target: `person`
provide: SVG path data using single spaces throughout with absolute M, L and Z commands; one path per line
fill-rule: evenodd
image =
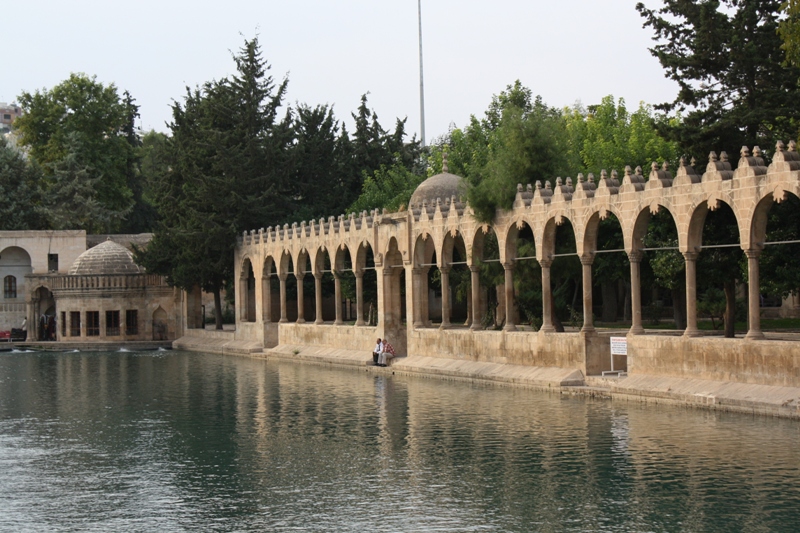
M 373 365 L 376 366 L 378 365 L 378 359 L 380 354 L 383 350 L 383 345 L 382 340 L 378 337 L 377 342 L 377 343 L 373 351 Z
M 383 343 L 383 350 L 379 355 L 378 362 L 378 366 L 385 367 L 388 365 L 388 360 L 396 356 L 395 352 L 392 345 L 388 341 L 384 340 Z

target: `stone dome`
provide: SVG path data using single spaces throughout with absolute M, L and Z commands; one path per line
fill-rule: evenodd
M 111 240 L 106 241 L 85 251 L 78 257 L 69 270 L 69 275 L 81 275 L 136 274 L 144 273 L 144 269 L 136 264 L 133 259 L 132 254 L 127 248 Z
M 443 172 L 439 174 L 432 176 L 421 183 L 413 193 L 409 202 L 409 207 L 419 207 L 425 200 L 428 205 L 434 205 L 438 197 L 449 205 L 450 199 L 453 195 L 457 199 L 466 196 L 467 188 L 466 180 L 462 177 L 449 173 L 446 155 L 443 159 Z

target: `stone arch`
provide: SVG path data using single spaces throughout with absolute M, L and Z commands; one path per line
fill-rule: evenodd
M 256 318 L 256 282 L 254 270 L 250 256 L 245 256 L 242 260 L 239 276 L 240 283 L 239 288 L 240 292 L 239 301 L 240 307 L 241 321 L 246 322 L 255 322 Z
M 518 217 L 510 224 L 505 234 L 505 238 L 501 250 L 501 256 L 500 258 L 503 263 L 510 263 L 516 260 L 518 255 L 518 245 L 517 241 L 520 233 L 526 227 L 530 229 L 534 245 L 537 250 L 540 248 L 540 244 L 537 240 L 533 224 L 524 217 Z
M 378 292 L 374 250 L 370 242 L 365 239 L 358 244 L 355 254 L 354 273 L 356 280 L 356 325 L 361 326 L 377 322 L 377 296 Z
M 152 332 L 153 340 L 160 341 L 168 340 L 169 336 L 168 325 L 168 316 L 165 310 L 159 305 L 154 311 L 152 315 Z
M 659 212 L 663 207 L 670 216 L 678 234 L 679 246 L 681 241 L 680 232 L 677 231 L 678 227 L 677 219 L 670 209 L 661 203 L 654 203 L 642 209 L 636 216 L 632 231 L 624 234 L 626 251 L 629 253 L 642 250 L 645 247 L 643 243 L 651 217 Z
M 623 219 L 618 209 L 612 206 L 604 206 L 597 210 L 590 212 L 584 226 L 582 237 L 580 241 L 581 246 L 577 248 L 579 256 L 587 256 L 593 254 L 597 251 L 597 240 L 601 221 L 606 220 L 609 214 L 613 215 L 619 223 L 623 233 L 623 241 L 625 237 L 625 229 L 622 223 Z
M 392 236 L 388 241 L 383 260 L 383 294 L 382 311 L 385 329 L 399 332 L 406 306 L 405 295 L 405 269 L 403 265 L 403 256 L 396 237 Z M 418 304 L 415 298 L 414 305 Z
M 727 205 L 731 210 L 736 218 L 737 222 L 737 228 L 740 228 L 739 218 L 733 206 L 725 201 L 715 197 L 711 197 L 698 204 L 689 216 L 689 223 L 685 241 L 681 249 L 682 252 L 691 252 L 700 251 L 702 247 L 703 231 L 708 213 L 719 208 L 720 203 Z M 741 234 L 739 238 L 741 243 Z
M 424 232 L 419 235 L 415 241 L 413 255 L 413 264 L 415 268 L 420 268 L 424 265 L 431 265 L 435 256 L 438 260 L 441 255 L 437 253 L 436 244 L 431 234 L 427 232 Z
M 459 303 L 456 297 L 460 281 L 467 281 L 463 274 L 468 271 L 468 262 L 466 244 L 462 234 L 455 227 L 444 235 L 441 250 L 440 267 L 442 290 L 442 328 L 448 328 L 452 321 L 469 324 L 471 320 L 470 316 L 471 302 L 471 287 L 467 284 L 466 302 Z
M 766 240 L 767 223 L 769 214 L 774 202 L 781 202 L 787 199 L 787 195 L 791 195 L 800 200 L 800 196 L 793 191 L 778 187 L 776 190 L 768 192 L 762 197 L 756 205 L 752 213 L 749 225 L 747 228 L 747 233 L 742 235 L 741 242 L 743 250 L 751 249 L 758 250 L 763 249 L 763 244 Z
M 558 227 L 563 225 L 564 221 L 568 221 L 573 231 L 573 237 L 575 241 L 576 249 L 578 245 L 578 237 L 574 220 L 560 211 L 548 218 L 544 225 L 541 241 L 541 245 L 537 247 L 537 257 L 541 260 L 547 259 L 555 254 L 556 242 L 556 231 Z
M 278 273 L 273 272 L 275 265 L 275 261 L 272 255 L 267 255 L 263 262 L 262 266 L 261 289 L 262 287 L 261 304 L 262 322 L 273 322 L 272 311 L 272 285 Z
M 33 272 L 31 256 L 24 248 L 16 246 L 8 246 L 0 252 L 0 276 L 4 281 L 4 291 L 3 295 L 4 299 L 11 299 L 15 300 L 28 292 L 25 285 L 25 276 Z M 13 283 L 8 278 L 13 278 Z M 10 293 L 7 289 L 13 289 Z M 21 315 L 18 320 L 21 321 L 22 317 Z M 17 321 L 16 316 L 14 321 Z

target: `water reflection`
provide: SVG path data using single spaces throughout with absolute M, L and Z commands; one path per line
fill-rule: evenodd
M 563 397 L 531 391 L 420 378 L 390 377 L 352 370 L 172 352 L 58 353 L 9 353 L 0 355 L 0 488 L 1 530 L 164 531 L 200 530 L 421 531 L 792 531 L 800 519 L 800 423 L 786 420 Z

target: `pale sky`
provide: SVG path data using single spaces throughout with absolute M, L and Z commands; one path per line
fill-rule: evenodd
M 13 102 L 21 92 L 53 87 L 73 72 L 82 72 L 131 92 L 140 106 L 142 128 L 166 131 L 172 99 L 181 99 L 186 88 L 228 75 L 234 70 L 231 52 L 257 33 L 275 79 L 289 76 L 288 103 L 333 104 L 336 117 L 349 120 L 365 91 L 383 126 L 393 126 L 395 117 L 407 117 L 407 132 L 420 134 L 417 0 L 230 0 L 223 2 L 174 0 L 123 2 L 108 0 L 1 0 L 5 68 L 0 79 L 0 101 Z M 518 79 L 551 106 L 569 106 L 579 100 L 586 105 L 597 103 L 607 94 L 625 98 L 630 110 L 643 101 L 654 104 L 673 100 L 678 86 L 665 78 L 657 60 L 649 54 L 652 32 L 644 29 L 633 0 L 492 0 L 422 0 L 426 127 L 428 141 L 447 132 L 450 123 L 463 127 L 471 114 L 482 115 L 493 96 Z

